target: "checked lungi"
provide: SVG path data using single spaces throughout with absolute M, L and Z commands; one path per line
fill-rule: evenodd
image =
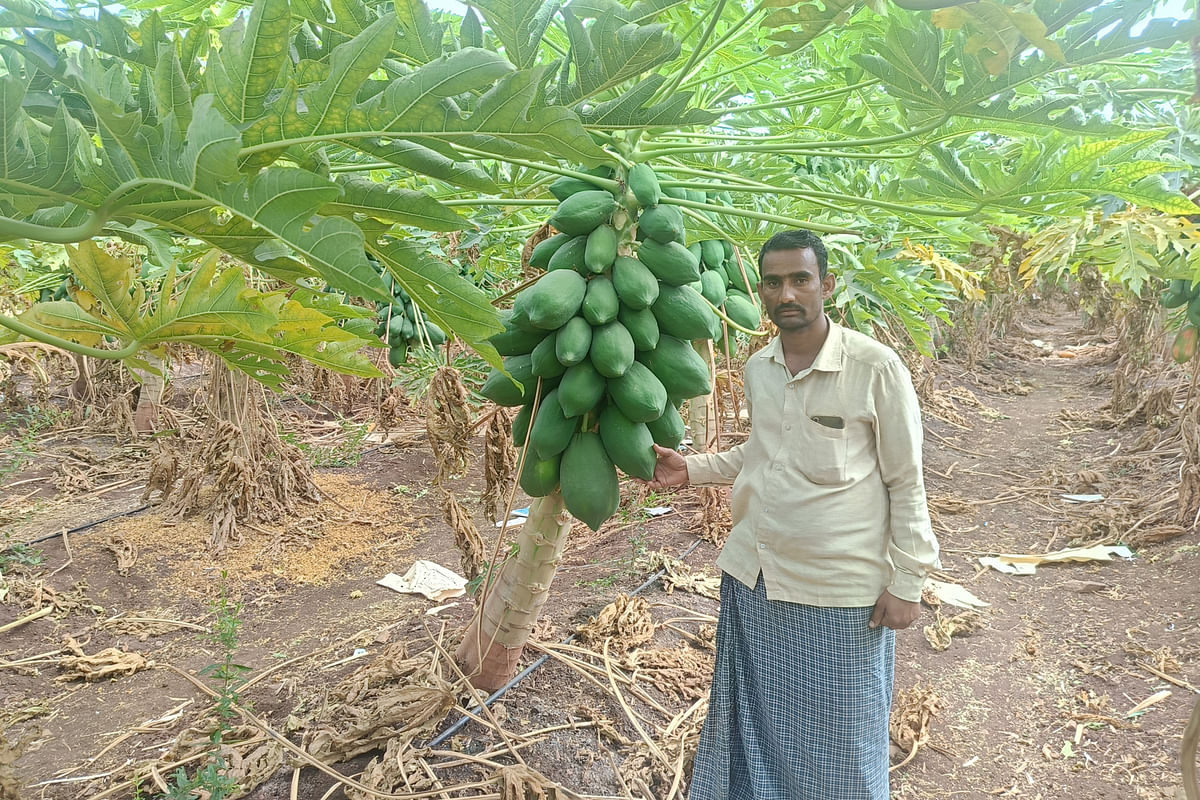
M 768 599 L 761 574 L 754 590 L 723 573 L 715 669 L 708 711 L 694 765 L 689 800 L 886 800 L 888 796 L 889 737 L 888 728 L 893 686 L 894 630 L 867 627 L 873 608 L 825 608 Z

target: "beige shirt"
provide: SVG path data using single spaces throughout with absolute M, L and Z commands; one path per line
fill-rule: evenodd
M 824 607 L 872 606 L 885 589 L 900 599 L 918 601 L 926 574 L 938 565 L 938 545 L 931 529 L 922 474 L 922 429 L 919 405 L 908 370 L 894 351 L 866 336 L 831 322 L 828 336 L 811 367 L 791 376 L 778 338 L 750 357 L 745 368 L 745 390 L 753 427 L 748 440 L 723 453 L 687 456 L 689 482 L 701 486 L 732 484 L 732 531 L 717 562 L 721 569 L 752 588 L 761 570 L 769 598 Z

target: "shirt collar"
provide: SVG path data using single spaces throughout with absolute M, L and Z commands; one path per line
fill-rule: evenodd
M 826 315 L 829 324 L 829 328 L 827 336 L 811 367 L 799 374 L 806 374 L 811 371 L 837 372 L 842 370 L 844 358 L 844 329 Z M 783 352 L 781 338 L 777 335 L 763 350 L 763 356 L 786 367 L 786 361 Z

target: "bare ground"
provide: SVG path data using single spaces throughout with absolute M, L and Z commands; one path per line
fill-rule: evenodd
M 1158 544 L 1147 540 L 1168 532 L 1161 511 L 1174 486 L 1172 448 L 1147 449 L 1146 442 L 1168 434 L 1140 424 L 1117 430 L 1105 425 L 1109 346 L 1079 329 L 1073 316 L 1045 311 L 1024 319 L 1027 332 L 996 343 L 990 358 L 972 372 L 952 363 L 938 364 L 927 410 L 927 485 L 943 552 L 942 579 L 962 584 L 984 602 L 980 629 L 936 651 L 922 629 L 963 610 L 931 607 L 899 640 L 896 688 L 933 691 L 937 711 L 916 756 L 892 774 L 896 800 L 947 798 L 1181 798 L 1179 751 L 1182 732 L 1200 685 L 1200 538 L 1194 528 Z M 436 467 L 424 443 L 370 449 L 356 467 L 319 470 L 319 483 L 342 504 L 309 509 L 278 529 L 246 532 L 242 546 L 219 558 L 207 553 L 204 523 L 168 526 L 149 509 L 65 536 L 60 531 L 140 506 L 136 483 L 96 493 L 114 480 L 83 488 L 61 470 L 68 448 L 85 447 L 133 478 L 145 464 L 119 440 L 76 433 L 43 440 L 26 468 L 0 488 L 0 522 L 14 541 L 35 541 L 43 561 L 16 574 L 22 585 L 0 607 L 0 626 L 30 614 L 29 585 L 51 587 L 53 612 L 0 634 L 0 729 L 9 744 L 24 743 L 14 771 L 24 797 L 85 798 L 105 791 L 128 764 L 160 757 L 211 702 L 188 678 L 222 657 L 205 631 L 214 623 L 213 600 L 224 590 L 243 605 L 237 660 L 257 682 L 243 694 L 260 719 L 298 742 L 346 679 L 400 642 L 412 653 L 452 640 L 471 613 L 468 598 L 439 604 L 379 587 L 374 581 L 423 557 L 458 569 L 459 553 L 427 490 Z M 704 646 L 717 601 L 656 583 L 640 594 L 655 624 L 651 641 L 609 659 L 554 645 L 653 573 L 648 553 L 681 554 L 696 541 L 700 509 L 694 491 L 647 499 L 678 511 L 653 521 L 633 507 L 596 535 L 576 527 L 558 575 L 539 646 L 526 650 L 526 664 L 551 648 L 556 654 L 500 700 L 494 724 L 469 723 L 438 748 L 477 758 L 499 743 L 498 729 L 529 744 L 519 750 L 528 765 L 571 791 L 594 796 L 666 798 L 684 784 L 674 780 L 679 756 L 687 763 L 712 659 Z M 1045 552 L 1095 542 L 1132 544 L 1133 558 L 1041 565 L 1033 575 L 1007 575 L 979 564 L 980 555 Z M 62 651 L 68 637 L 90 656 L 111 647 L 153 661 L 152 668 L 95 682 L 69 678 Z M 323 798 L 334 781 L 313 768 L 284 767 L 248 796 L 255 798 Z M 490 776 L 492 768 L 430 756 L 446 787 Z M 694 574 L 715 577 L 716 547 L 703 542 L 684 560 Z M 465 500 L 483 489 L 474 472 L 458 486 Z M 454 713 L 414 739 L 417 747 L 458 717 Z M 336 765 L 346 775 L 361 772 L 371 755 Z M 1103 494 L 1103 500 L 1072 505 L 1062 495 Z M 117 553 L 136 558 L 120 574 Z M 431 796 L 478 796 L 494 789 Z

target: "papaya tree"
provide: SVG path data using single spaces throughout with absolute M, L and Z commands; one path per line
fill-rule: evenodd
M 1126 93 L 1111 98 L 1102 87 L 1115 80 L 1128 90 L 1162 90 L 1155 74 L 1134 79 L 1126 66 L 1150 48 L 1173 54 L 1199 30 L 1194 22 L 1150 18 L 1144 3 L 1040 0 L 1019 7 L 989 0 L 931 10 L 884 2 L 728 2 L 475 0 L 461 15 L 431 11 L 420 1 L 258 0 L 251 6 L 167 1 L 88 13 L 15 0 L 0 10 L 0 240 L 64 243 L 74 249 L 72 294 L 0 319 L 11 333 L 98 358 L 137 359 L 168 341 L 191 342 L 259 380 L 278 379 L 285 351 L 364 375 L 373 325 L 339 295 L 392 304 L 397 285 L 435 325 L 460 337 L 496 368 L 488 393 L 527 409 L 526 482 L 542 491 L 516 553 L 491 581 L 462 657 L 483 685 L 497 685 L 511 667 L 547 590 L 569 525 L 563 504 L 595 528 L 612 512 L 616 464 L 632 475 L 647 465 L 645 430 L 669 441 L 677 427 L 675 401 L 707 390 L 687 341 L 734 338 L 754 328 L 752 246 L 774 227 L 803 227 L 829 234 L 844 281 L 844 316 L 867 325 L 891 319 L 920 339 L 947 292 L 933 271 L 890 258 L 905 237 L 952 250 L 986 235 L 986 226 L 1037 216 L 1067 219 L 1111 196 L 1168 214 L 1192 213 L 1196 205 L 1162 181 L 1181 166 Z M 542 250 L 547 276 L 521 294 L 504 324 L 485 293 L 428 251 L 423 233 L 471 230 L 470 210 L 503 208 L 555 226 L 559 250 Z M 166 277 L 131 294 L 119 267 L 87 265 L 104 237 L 135 243 Z M 651 273 L 655 298 L 618 291 L 635 263 Z M 257 294 L 238 285 L 224 263 L 243 264 L 275 287 Z M 646 310 L 665 333 L 650 347 Z

